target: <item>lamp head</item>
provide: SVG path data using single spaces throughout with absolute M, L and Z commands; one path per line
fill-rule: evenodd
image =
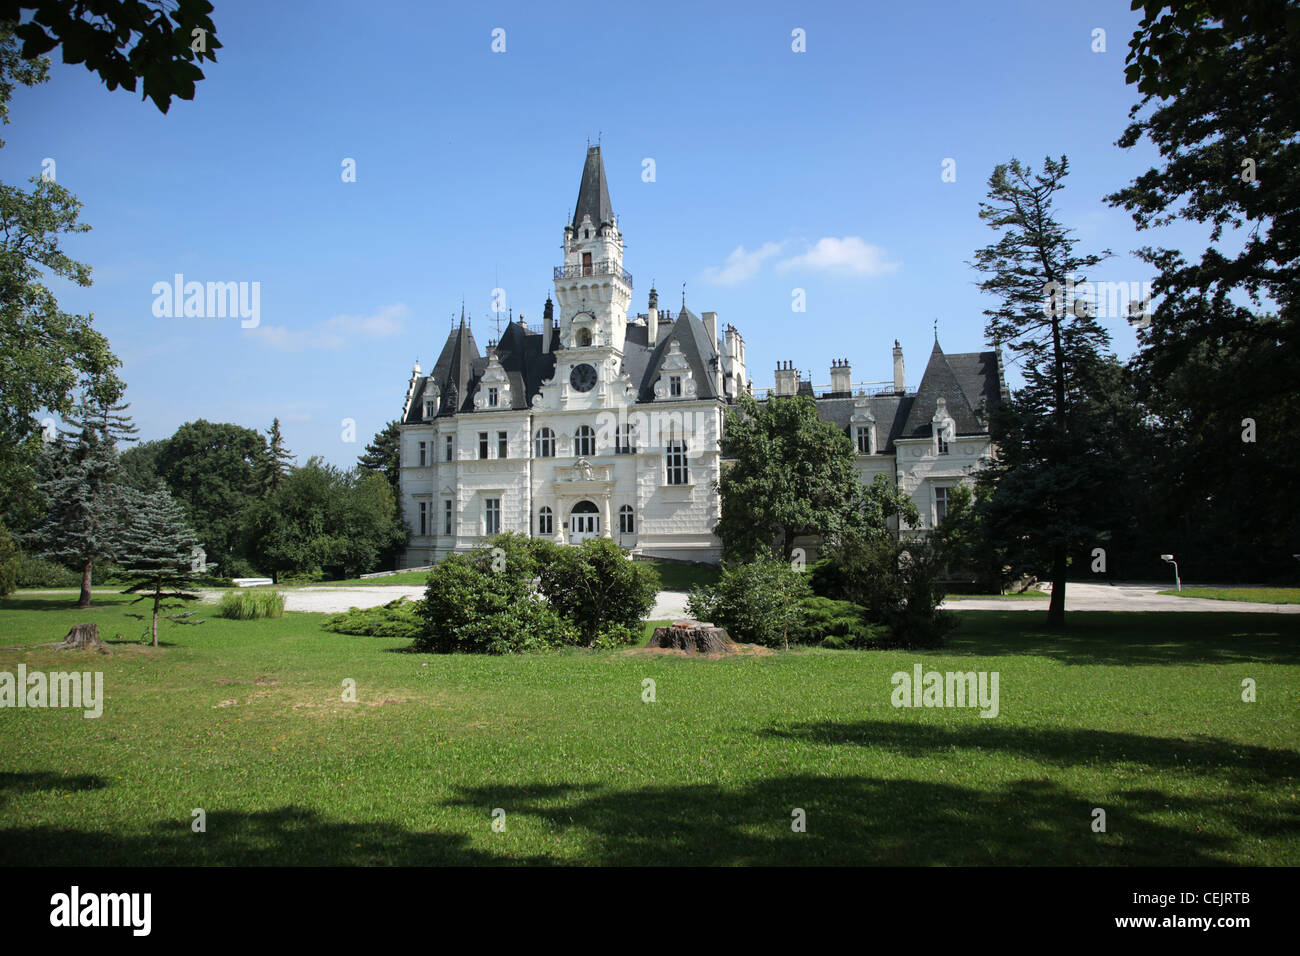
M 1171 554 L 1162 554 L 1160 559 L 1166 562 L 1171 562 L 1174 560 L 1174 556 Z

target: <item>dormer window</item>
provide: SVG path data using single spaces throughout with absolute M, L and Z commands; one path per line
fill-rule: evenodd
M 871 427 L 867 425 L 855 426 L 857 454 L 862 455 L 870 455 L 873 453 Z
M 950 444 L 948 439 L 949 433 L 946 427 L 939 429 L 937 437 L 937 451 L 938 455 L 948 455 L 950 452 Z
M 426 400 L 424 404 L 424 412 L 423 416 L 426 420 L 435 417 L 435 410 L 436 412 L 435 403 L 431 400 Z
M 488 390 L 487 399 L 488 406 L 494 408 L 499 406 L 499 388 L 490 387 Z
M 577 334 L 576 340 L 579 347 L 586 347 L 592 345 L 592 335 L 590 330 L 586 329 L 580 329 Z
M 670 387 L 669 393 L 671 397 L 680 397 L 682 394 L 682 381 L 681 376 L 671 376 L 669 381 Z

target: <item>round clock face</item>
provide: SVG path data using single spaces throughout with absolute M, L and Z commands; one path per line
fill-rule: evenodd
M 597 383 L 597 370 L 591 365 L 586 363 L 573 366 L 570 377 L 570 385 L 579 392 L 589 392 Z

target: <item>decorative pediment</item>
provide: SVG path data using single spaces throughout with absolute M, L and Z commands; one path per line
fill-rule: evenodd
M 480 380 L 473 401 L 476 410 L 490 410 L 494 408 L 508 409 L 512 407 L 511 392 L 508 377 L 495 352 L 490 350 L 489 363 Z M 497 403 L 494 407 L 489 403 L 490 389 L 497 389 Z
M 851 422 L 856 425 L 874 425 L 876 420 L 870 408 L 869 401 L 864 397 L 859 397 L 854 404 L 854 409 L 851 418 Z
M 440 408 L 441 394 L 435 379 L 431 376 L 426 379 L 423 397 L 422 417 L 427 420 L 436 417 Z

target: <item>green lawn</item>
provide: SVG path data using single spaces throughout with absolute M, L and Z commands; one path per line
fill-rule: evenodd
M 720 573 L 717 567 L 705 565 L 683 564 L 652 559 L 643 562 L 654 567 L 660 576 L 662 590 L 688 591 L 697 586 L 711 585 L 717 582 Z
M 0 603 L 0 670 L 102 669 L 108 700 L 97 721 L 68 710 L 0 709 L 0 864 L 398 864 L 535 862 L 629 864 L 1300 864 L 1300 707 L 1300 618 L 1287 615 L 1074 613 L 1065 635 L 1044 631 L 1038 614 L 966 611 L 952 647 L 927 653 L 800 651 L 708 661 L 637 653 L 572 651 L 498 658 L 404 654 L 401 641 L 336 635 L 320 630 L 321 614 L 242 622 L 210 618 L 197 627 L 165 626 L 158 651 L 131 643 L 143 628 L 119 597 L 97 595 L 98 607 L 77 612 L 63 596 L 20 596 Z M 894 709 L 889 676 L 916 663 L 928 669 L 999 672 L 1001 714 L 986 720 L 970 709 Z M 89 619 L 114 643 L 111 656 L 18 647 L 61 638 L 70 625 Z M 1258 703 L 1241 703 L 1241 681 L 1258 681 Z M 1108 833 L 1091 833 L 1092 810 L 1107 811 Z M 206 810 L 207 832 L 191 832 L 192 809 Z M 790 831 L 795 807 L 807 812 L 807 833 Z M 644 678 L 656 681 L 656 703 L 642 702 Z M 357 703 L 340 699 L 345 679 L 356 681 Z M 495 807 L 506 811 L 504 833 L 490 827 Z
M 1283 604 L 1300 604 L 1300 588 L 1272 587 L 1237 587 L 1233 588 L 1185 588 L 1181 591 L 1175 590 L 1159 591 L 1160 594 L 1192 598 L 1201 598 L 1230 601 Z

